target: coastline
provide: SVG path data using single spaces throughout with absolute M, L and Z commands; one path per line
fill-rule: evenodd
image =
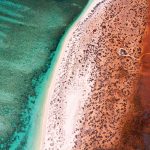
M 57 66 L 59 66 L 59 62 L 60 62 L 64 52 L 62 51 L 65 46 L 65 42 L 70 38 L 70 36 L 78 24 L 78 20 L 82 19 L 83 21 L 84 19 L 84 17 L 82 18 L 82 15 L 87 12 L 88 9 L 90 9 L 90 6 L 92 2 L 92 0 L 89 0 L 85 7 L 79 15 L 71 24 L 65 32 L 60 41 L 57 47 L 55 56 L 54 57 L 52 61 L 51 67 L 48 71 L 45 78 L 44 77 L 44 81 L 42 85 L 44 88 L 43 92 L 42 93 L 39 97 L 39 99 L 43 99 L 44 98 L 46 100 L 43 100 L 42 105 L 43 105 L 42 108 L 44 109 L 40 110 L 40 115 L 42 115 L 43 116 L 37 119 L 39 120 L 35 122 L 38 123 L 39 123 L 40 128 L 36 129 L 36 133 L 34 133 L 35 140 L 36 142 L 33 141 L 33 142 L 34 143 L 30 142 L 29 146 L 31 149 L 42 150 L 42 137 L 44 137 L 46 123 L 47 117 L 47 112 L 49 108 L 49 104 L 48 106 L 49 101 L 48 98 L 50 94 L 52 89 L 53 89 L 53 83 L 55 79 L 55 77 L 54 77 L 57 71 Z M 30 141 L 30 139 L 28 140 Z
M 56 82 L 56 76 L 58 72 L 58 70 L 65 52 L 63 51 L 62 51 L 67 45 L 67 43 L 78 25 L 84 21 L 91 10 L 98 2 L 94 1 L 89 1 L 88 5 L 89 7 L 86 6 L 85 8 L 79 17 L 75 22 L 67 31 L 61 40 L 57 48 L 59 52 L 58 53 L 55 58 L 53 62 L 57 64 L 55 64 L 55 70 L 52 66 L 52 69 L 54 69 L 51 74 L 49 80 L 48 84 L 49 88 L 46 90 L 45 97 L 45 102 L 43 107 L 44 107 L 42 114 L 43 117 L 40 119 L 42 119 L 41 130 L 38 135 L 38 140 L 36 140 L 36 149 L 38 149 L 42 150 L 42 144 L 44 140 L 44 138 L 46 134 L 46 125 L 49 121 L 48 120 L 48 113 L 50 106 L 50 100 L 49 100 L 52 95 L 54 90 L 54 86 Z M 133 88 L 135 83 L 133 82 L 134 83 L 130 83 L 131 89 L 130 94 L 132 94 L 131 97 L 133 95 L 134 91 Z M 130 99 L 128 99 L 128 102 L 126 110 L 127 112 L 131 112 L 129 110 L 130 106 L 131 108 L 130 103 Z M 115 109 L 119 109 L 121 110 L 122 105 L 118 103 Z M 130 73 L 132 74 L 132 73 L 132 68 L 129 67 L 131 66 L 127 66 Z M 133 71 L 135 73 L 138 69 L 138 66 L 134 66 L 137 70 Z M 121 125 L 116 124 L 117 126 L 121 128 Z M 118 142 L 113 141 L 116 139 L 112 139 L 113 142 L 116 143 Z M 108 147 L 110 146 L 108 141 L 108 145 L 106 144 Z M 120 61 L 124 61 L 124 59 L 123 59 Z M 131 55 L 133 55 L 132 53 L 131 51 Z M 134 80 L 136 77 L 135 75 Z M 113 132 L 112 130 L 109 131 Z M 118 96 L 117 93 L 116 96 Z M 104 129 L 103 129 L 104 131 L 106 130 Z M 104 61 L 105 63 L 105 58 Z M 128 96 L 127 98 L 129 98 Z M 46 142 L 45 144 L 47 144 Z

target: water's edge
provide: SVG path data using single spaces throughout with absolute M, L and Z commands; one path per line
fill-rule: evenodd
M 73 19 L 72 23 L 69 25 L 64 34 L 61 38 L 56 49 L 55 54 L 52 60 L 51 65 L 44 77 L 41 78 L 44 78 L 40 80 L 42 80 L 42 83 L 36 87 L 36 91 L 41 94 L 39 94 L 36 100 L 37 102 L 37 106 L 32 115 L 32 126 L 29 131 L 29 137 L 27 141 L 26 149 L 29 150 L 34 150 L 40 147 L 37 147 L 40 141 L 40 135 L 42 128 L 42 118 L 44 110 L 44 106 L 46 102 L 46 98 L 49 91 L 49 87 L 53 78 L 52 78 L 55 68 L 57 61 L 61 54 L 61 49 L 63 44 L 65 40 L 65 39 L 70 31 L 76 23 L 79 18 L 84 14 L 89 7 L 92 2 L 92 0 L 88 0 L 87 4 L 86 5 L 82 11 L 78 16 Z M 38 92 L 39 91 L 41 92 Z

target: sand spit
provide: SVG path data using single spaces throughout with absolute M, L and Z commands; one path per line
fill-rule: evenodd
M 141 55 L 141 50 L 140 46 L 144 32 L 146 23 L 147 4 L 147 0 L 93 0 L 86 10 L 74 24 L 68 33 L 63 43 L 60 55 L 52 79 L 46 99 L 44 116 L 43 117 L 43 124 L 41 136 L 41 145 L 36 149 L 47 150 L 108 150 L 106 149 L 114 150 L 119 149 L 119 145 L 121 145 L 124 126 L 125 127 L 128 116 L 134 111 L 134 98 L 136 91 L 136 85 L 138 80 L 140 67 L 139 59 Z

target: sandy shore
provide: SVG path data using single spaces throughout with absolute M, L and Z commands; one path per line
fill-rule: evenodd
M 132 110 L 134 96 L 140 68 L 138 61 L 141 54 L 140 43 L 145 27 L 146 1 L 141 0 L 138 4 L 136 0 L 118 0 L 114 1 L 110 0 L 94 0 L 89 2 L 88 6 L 78 19 L 69 30 L 66 35 L 64 40 L 60 45 L 61 50 L 59 55 L 58 60 L 51 78 L 47 95 L 44 108 L 41 132 L 37 144 L 37 149 L 44 150 L 44 149 L 57 150 L 82 150 L 86 149 L 90 150 L 103 149 L 117 149 L 121 141 L 121 135 L 127 116 Z M 139 16 L 137 12 L 140 12 Z
M 52 92 L 54 88 L 55 84 L 55 78 L 58 71 L 58 66 L 59 66 L 62 59 L 64 55 L 64 51 L 63 50 L 65 47 L 72 34 L 75 30 L 79 23 L 79 19 L 80 17 L 80 21 L 85 19 L 86 18 L 82 15 L 85 15 L 85 11 L 89 11 L 87 10 L 90 9 L 91 5 L 93 5 L 98 2 L 94 2 L 93 0 L 89 0 L 88 3 L 78 18 L 78 20 L 73 23 L 65 34 L 62 38 L 57 48 L 58 53 L 55 57 L 52 64 L 51 69 L 48 71 L 50 75 L 49 81 L 49 86 L 45 86 L 48 88 L 43 96 L 45 95 L 44 99 L 46 99 L 45 101 L 44 108 L 42 114 L 42 116 L 40 120 L 42 120 L 39 126 L 42 128 L 37 131 L 35 144 L 34 144 L 32 149 L 42 150 L 43 149 L 43 145 L 42 145 L 46 132 L 46 128 L 47 116 L 49 108 L 49 99 L 50 95 Z

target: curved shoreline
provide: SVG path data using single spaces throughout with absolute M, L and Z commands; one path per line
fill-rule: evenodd
M 49 101 L 47 99 L 48 96 L 50 91 L 51 91 L 51 86 L 53 78 L 54 80 L 55 69 L 57 65 L 58 67 L 59 60 L 63 53 L 63 51 L 60 51 L 65 43 L 67 37 L 69 37 L 68 33 L 73 32 L 74 28 L 74 27 L 77 23 L 80 17 L 81 18 L 84 13 L 89 7 L 89 6 L 92 2 L 92 0 L 89 0 L 85 7 L 78 17 L 74 20 L 65 32 L 65 33 L 61 39 L 57 47 L 55 56 L 54 57 L 52 61 L 51 67 L 48 71 L 43 83 L 43 84 L 41 85 L 45 87 L 43 88 L 45 92 L 43 92 L 39 99 L 44 99 L 42 98 L 46 99 L 44 100 L 42 105 L 43 109 L 39 112 L 37 112 L 44 116 L 42 117 L 35 122 L 41 124 L 39 125 L 40 129 L 36 129 L 36 132 L 34 137 L 37 139 L 32 142 L 34 143 L 30 142 L 29 147 L 32 149 L 40 150 L 42 149 L 40 145 L 42 145 L 41 143 L 42 141 L 41 136 L 44 136 L 45 128 L 44 130 L 46 120 L 48 107 L 46 107 L 46 106 Z M 48 79 L 48 84 L 47 82 Z
M 37 146 L 38 149 L 51 148 L 66 150 L 70 150 L 74 148 L 78 150 L 86 146 L 91 150 L 95 148 L 101 148 L 112 149 L 117 146 L 121 139 L 120 134 L 125 122 L 126 115 L 132 110 L 132 102 L 135 92 L 135 84 L 136 86 L 139 72 L 139 65 L 137 61 L 140 56 L 140 54 L 136 60 L 132 59 L 136 55 L 132 48 L 137 49 L 140 45 L 139 41 L 143 35 L 138 33 L 138 30 L 144 31 L 145 26 L 142 24 L 145 22 L 144 18 L 135 15 L 135 11 L 142 9 L 141 15 L 143 16 L 146 5 L 145 3 L 141 1 L 141 9 L 135 2 L 131 3 L 130 0 L 126 1 L 115 1 L 113 5 L 111 1 L 102 1 L 100 0 L 91 2 L 89 6 L 68 31 L 63 42 L 63 39 L 57 48 L 61 48 L 55 68 L 50 78 L 50 82 L 46 97 L 45 107 L 42 124 L 42 133 L 38 135 L 41 136 L 38 142 L 41 146 Z M 131 23 L 136 17 L 144 20 L 139 21 L 139 26 L 135 29 L 132 28 L 132 24 Z M 92 118 L 97 116 L 100 122 L 102 120 L 102 126 L 98 125 L 100 123 L 92 121 L 90 128 L 89 126 L 90 115 Z M 88 139 L 90 135 L 99 133 L 97 140 L 94 137 L 90 139 L 96 144 L 91 144 Z M 111 11 L 110 5 L 115 8 L 116 7 L 113 20 L 111 18 Z M 125 49 L 127 55 L 122 53 L 118 55 L 118 51 L 119 47 Z M 103 4 L 96 13 L 96 5 L 102 2 Z M 117 19 L 120 17 L 124 22 L 131 24 L 126 27 L 127 26 Z M 108 36 L 112 36 L 116 40 L 113 45 L 113 40 Z M 127 41 L 116 41 L 119 39 L 123 39 L 124 37 Z M 112 42 L 107 41 L 104 45 L 103 40 L 112 40 Z M 135 8 L 131 14 L 127 12 L 133 9 L 134 6 Z M 97 128 L 93 128 L 93 124 L 97 124 Z M 99 40 L 99 36 L 103 35 L 100 42 Z M 107 34 L 107 30 L 108 25 L 110 30 Z M 83 49 L 87 50 L 87 52 L 83 53 Z M 77 129 L 80 133 L 75 133 Z M 85 136 L 84 142 L 81 140 Z M 82 57 L 87 60 L 84 62 Z M 100 83 L 104 86 L 99 87 Z M 62 70 L 66 67 L 69 69 Z M 109 12 L 105 12 L 108 8 Z M 110 93 L 112 89 L 114 93 Z M 102 119 L 104 115 L 106 119 Z M 111 27 L 116 27 L 116 30 Z M 101 48 L 98 52 L 99 46 Z M 104 108 L 109 106 L 111 108 Z M 117 23 L 114 22 L 115 18 Z M 74 64 L 78 62 L 80 64 Z M 60 97 L 61 94 L 64 97 Z M 57 117 L 61 117 L 58 120 Z M 132 38 L 129 36 L 133 35 Z M 95 109 L 96 107 L 100 109 Z

